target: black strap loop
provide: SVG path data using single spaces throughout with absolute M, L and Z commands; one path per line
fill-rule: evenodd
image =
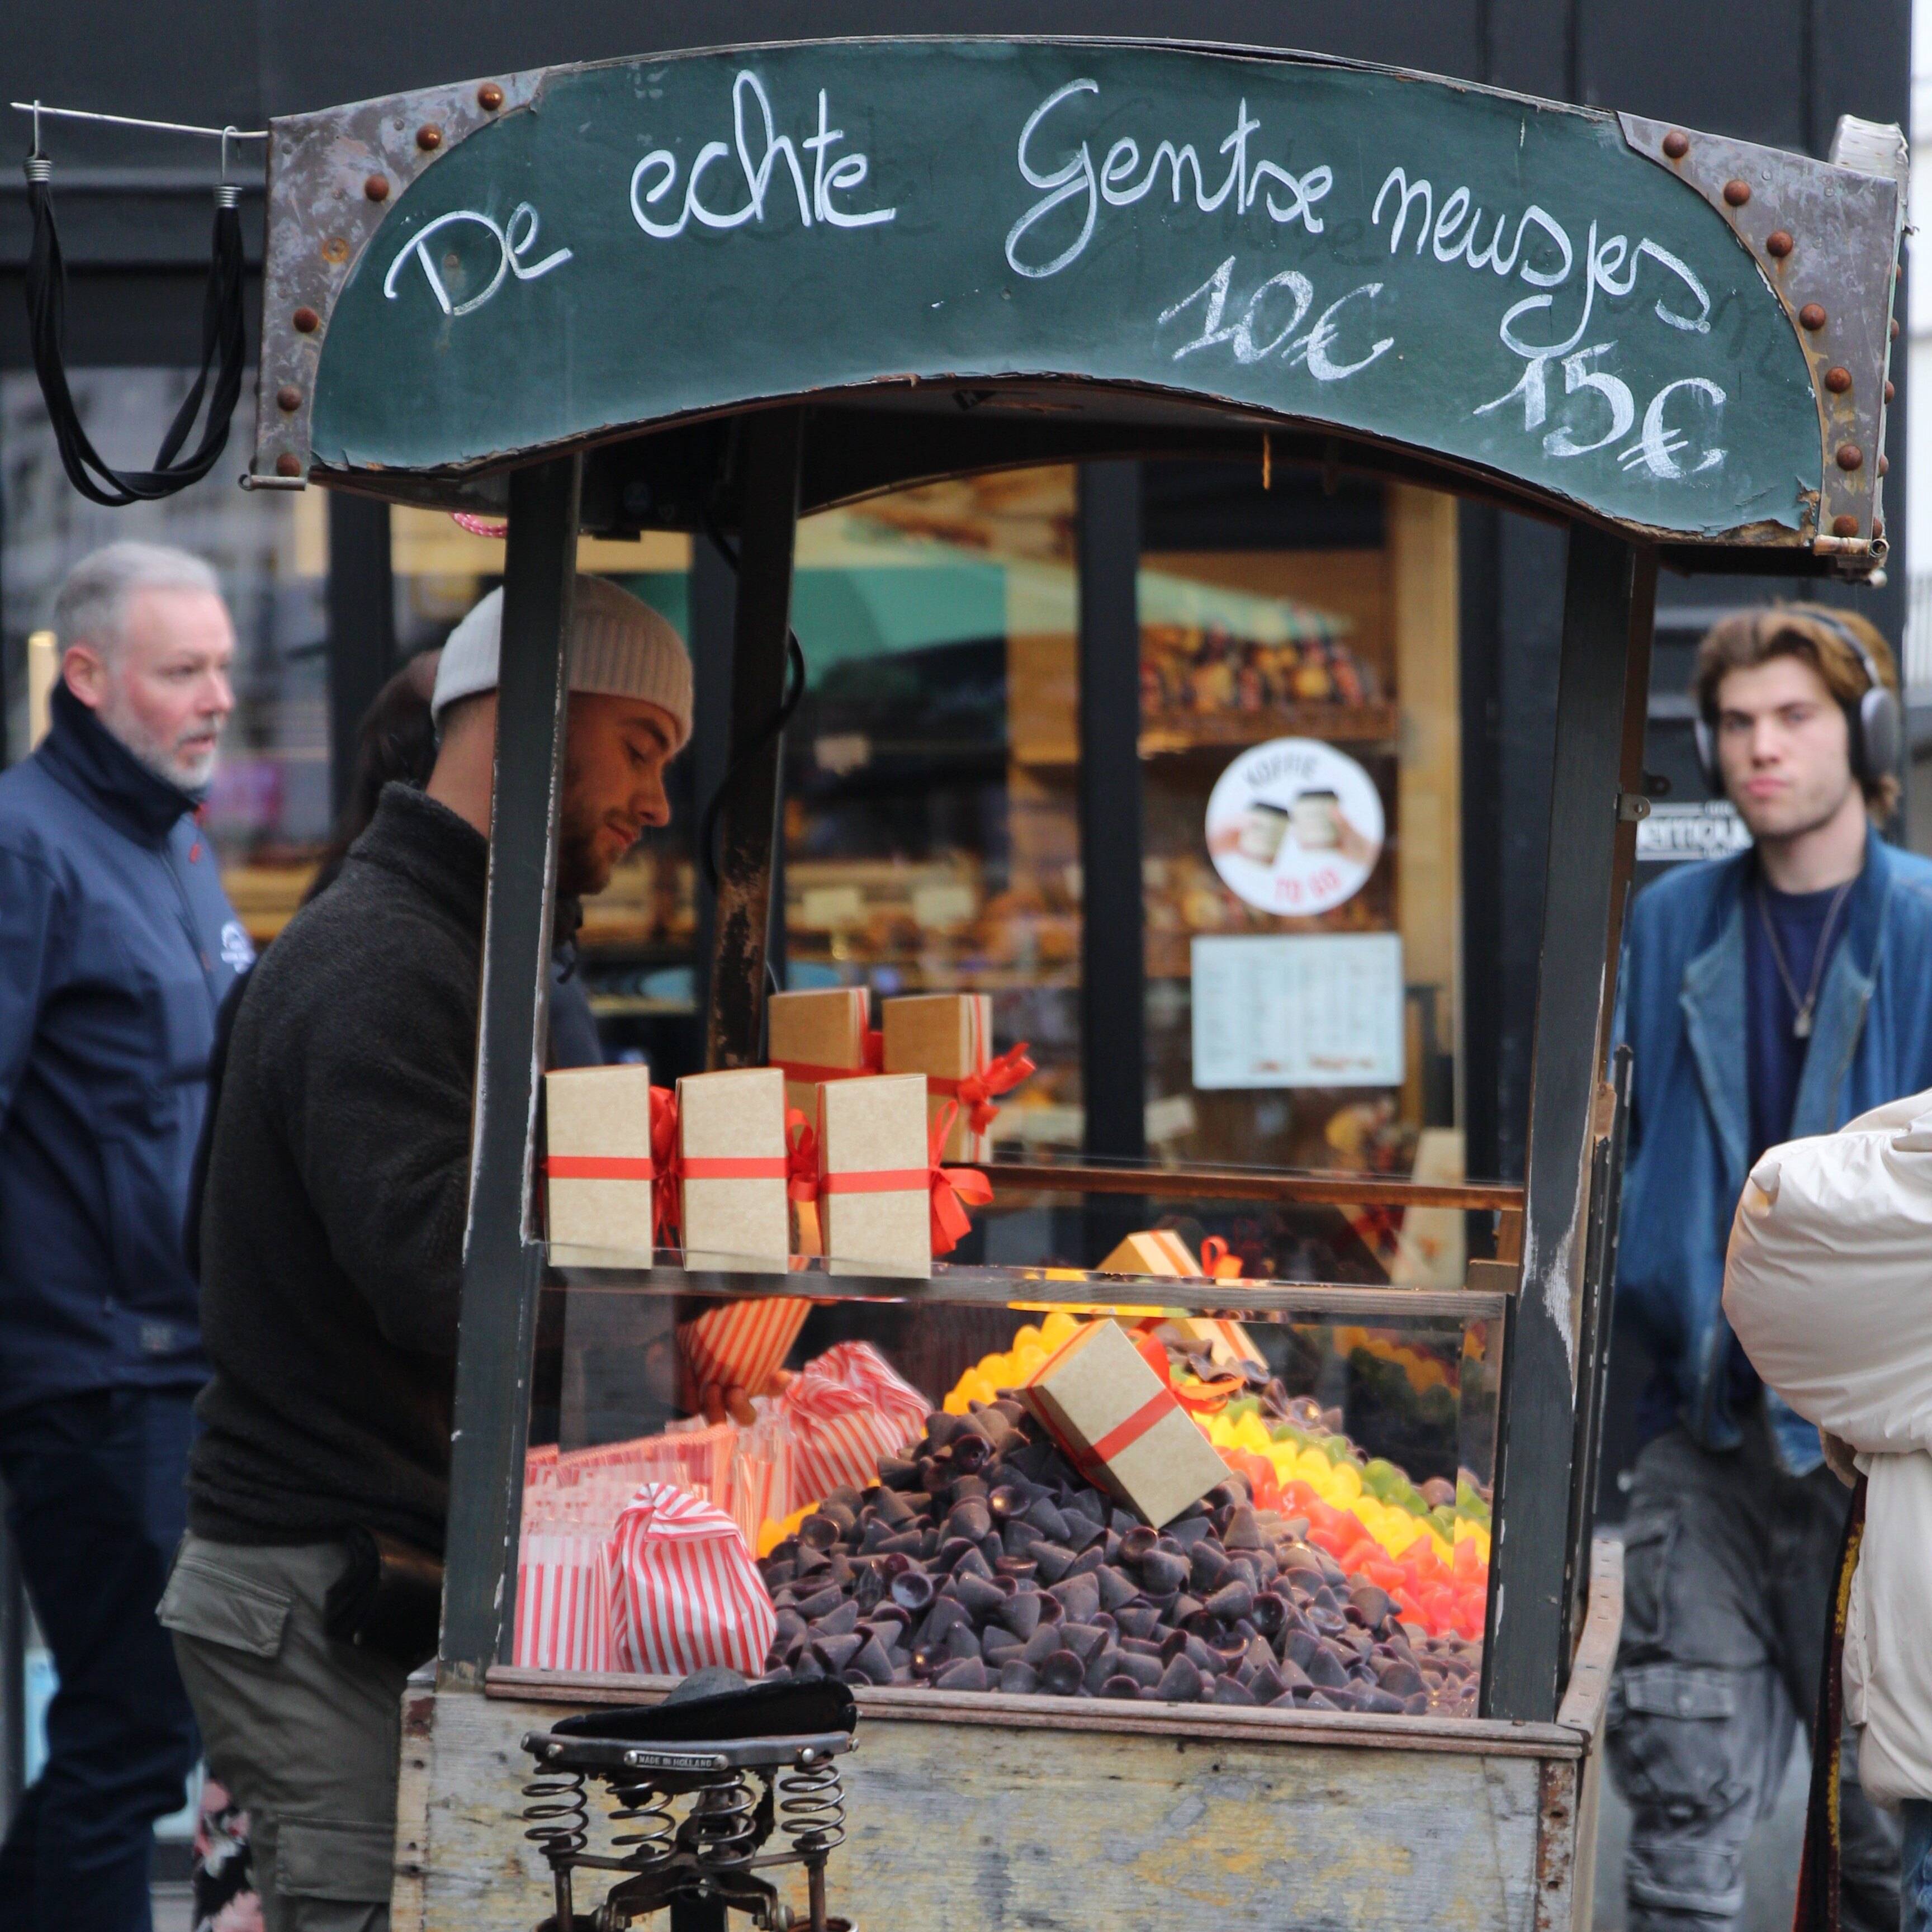
M 64 362 L 65 273 L 51 199 L 51 163 L 38 154 L 28 157 L 26 170 L 32 236 L 26 276 L 26 292 L 35 368 L 66 473 L 76 489 L 94 502 L 116 508 L 164 498 L 207 476 L 226 444 L 230 420 L 240 393 L 245 361 L 243 248 L 233 188 L 218 190 L 209 274 L 204 298 L 201 363 L 197 375 L 164 439 L 152 470 L 118 472 L 100 457 L 82 427 L 68 387 Z M 199 442 L 190 455 L 177 461 L 206 397 L 208 410 Z

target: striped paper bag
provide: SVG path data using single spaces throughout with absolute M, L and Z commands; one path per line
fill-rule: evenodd
M 612 1668 L 610 1606 L 604 1552 L 607 1538 L 602 1532 L 572 1533 L 527 1528 L 520 1540 L 513 1661 L 518 1667 L 550 1670 L 605 1672 Z
M 788 1387 L 778 1406 L 794 1437 L 794 1496 L 800 1501 L 819 1501 L 841 1486 L 862 1489 L 875 1480 L 880 1457 L 894 1454 L 920 1436 L 932 1404 L 896 1374 L 871 1345 L 856 1342 L 838 1344 L 809 1364 Z
M 651 1484 L 641 1488 L 620 1517 L 607 1549 L 614 1664 L 618 1670 L 682 1677 L 698 1669 L 722 1664 L 753 1677 L 761 1674 L 776 1631 L 776 1612 L 739 1528 L 723 1510 L 669 1486 Z
M 765 1392 L 795 1342 L 809 1312 L 809 1301 L 795 1297 L 764 1297 L 716 1306 L 675 1330 L 680 1368 L 679 1406 L 688 1412 L 698 1412 L 704 1389 L 736 1388 L 753 1396 Z
M 792 1432 L 781 1414 L 761 1412 L 758 1423 L 738 1431 L 733 1455 L 730 1480 L 730 1510 L 750 1548 L 757 1551 L 761 1529 L 767 1522 L 782 1522 L 795 1507 L 795 1446 Z

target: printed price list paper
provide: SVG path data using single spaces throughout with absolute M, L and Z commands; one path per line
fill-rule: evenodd
M 1399 1086 L 1404 1077 L 1403 983 L 1401 938 L 1392 934 L 1197 938 L 1192 944 L 1193 1084 L 1196 1089 Z

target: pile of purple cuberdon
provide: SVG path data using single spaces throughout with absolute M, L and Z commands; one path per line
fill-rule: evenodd
M 1473 1715 L 1480 1672 L 1479 1646 L 1426 1636 L 1399 1621 L 1388 1595 L 1370 1581 L 1348 1579 L 1330 1556 L 1305 1542 L 1306 1522 L 1255 1510 L 1246 1481 L 1238 1473 L 1156 1532 L 1084 1481 L 1017 1402 L 1007 1398 L 962 1415 L 929 1414 L 925 1436 L 902 1457 L 882 1461 L 875 1486 L 836 1490 L 760 1564 L 778 1615 L 766 1670 L 772 1676 L 832 1676 L 850 1684 L 1279 1708 Z

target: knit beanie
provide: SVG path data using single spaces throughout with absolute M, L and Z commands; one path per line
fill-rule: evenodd
M 674 626 L 650 606 L 605 579 L 580 574 L 575 578 L 570 690 L 638 698 L 658 706 L 675 721 L 679 748 L 689 739 L 692 723 L 693 675 L 687 649 Z M 432 710 L 439 724 L 447 706 L 460 699 L 496 688 L 498 681 L 503 592 L 500 587 L 488 594 L 460 620 L 443 647 L 432 698 Z

